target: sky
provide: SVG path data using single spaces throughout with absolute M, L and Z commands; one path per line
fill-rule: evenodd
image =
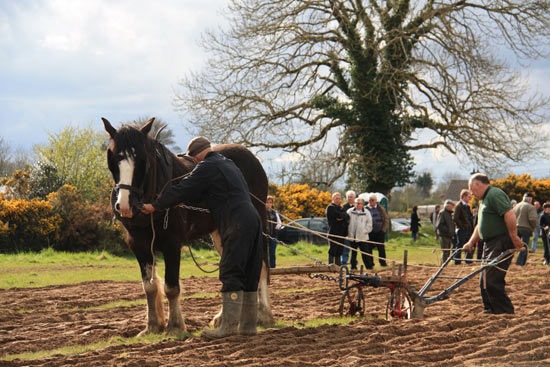
M 47 143 L 47 133 L 55 133 L 70 125 L 103 129 L 101 117 L 107 118 L 114 126 L 146 116 L 155 116 L 167 123 L 180 147 L 185 147 L 191 138 L 185 128 L 186 122 L 172 104 L 175 90 L 179 89 L 178 80 L 191 70 L 199 70 L 206 57 L 198 45 L 201 34 L 207 29 L 216 29 L 224 22 L 221 13 L 226 5 L 226 0 L 163 0 L 154 2 L 139 0 L 0 0 L 0 135 L 12 149 L 32 150 L 33 145 Z M 462 164 L 448 152 L 431 151 L 413 152 L 417 172 L 429 171 L 438 182 L 453 172 L 467 178 L 473 167 L 469 163 Z M 546 95 L 550 95 L 550 62 L 544 61 L 533 64 L 530 78 Z M 515 173 L 531 173 L 535 177 L 550 177 L 550 165 L 543 161 L 510 169 Z

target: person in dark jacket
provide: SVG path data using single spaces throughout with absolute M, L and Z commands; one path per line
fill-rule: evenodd
M 193 138 L 189 144 L 187 153 L 197 164 L 191 173 L 169 189 L 151 204 L 144 204 L 142 211 L 146 214 L 166 209 L 181 203 L 191 204 L 205 203 L 212 215 L 216 224 L 221 238 L 223 249 L 219 269 L 219 277 L 222 283 L 223 306 L 221 327 L 214 330 L 205 330 L 202 335 L 208 338 L 219 338 L 235 334 L 248 335 L 256 335 L 257 309 L 257 291 L 262 265 L 263 244 L 261 219 L 251 201 L 248 186 L 242 173 L 233 161 L 212 150 L 209 141 L 203 137 Z
M 453 219 L 456 226 L 456 240 L 454 249 L 458 248 L 462 248 L 464 244 L 468 241 L 472 234 L 473 228 L 473 216 L 470 208 L 469 203 L 472 198 L 472 194 L 469 190 L 463 189 L 460 194 L 460 200 L 454 208 Z M 461 263 L 461 254 L 459 251 L 455 257 L 455 264 L 458 265 Z M 473 252 L 466 254 L 466 263 L 472 263 Z
M 412 209 L 410 221 L 410 230 L 412 235 L 413 243 L 417 238 L 417 234 L 419 230 L 420 224 L 419 215 L 418 217 L 417 211 L 418 207 L 415 205 Z
M 550 202 L 546 202 L 543 206 L 543 212 L 541 216 L 539 221 L 540 227 L 543 231 L 543 235 L 542 237 L 544 249 L 544 265 L 550 265 L 550 252 L 549 241 L 548 237 L 550 230 Z
M 439 236 L 440 242 L 440 247 L 442 252 L 441 261 L 442 264 L 447 260 L 450 254 L 452 245 L 452 239 L 455 233 L 455 226 L 452 217 L 453 209 L 455 204 L 450 200 L 446 200 L 444 204 L 444 209 L 439 214 L 436 224 L 436 229 Z
M 329 247 L 329 264 L 341 265 L 341 256 L 343 251 L 344 237 L 347 236 L 347 232 L 349 216 L 340 204 L 341 204 L 341 195 L 338 191 L 332 194 L 332 203 L 326 207 L 326 215 L 329 227 L 329 236 L 330 240 Z

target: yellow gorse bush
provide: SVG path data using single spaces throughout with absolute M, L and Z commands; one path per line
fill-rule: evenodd
M 306 184 L 289 184 L 282 186 L 271 184 L 270 189 L 271 193 L 274 197 L 275 201 L 274 206 L 278 212 L 292 219 L 314 216 L 325 216 L 325 212 L 326 206 L 330 204 L 331 200 L 331 193 L 311 188 Z
M 34 200 L 29 201 L 28 200 L 0 200 L 0 250 L 3 252 L 30 250 L 39 250 L 43 248 L 48 247 L 55 242 L 58 238 L 59 229 L 61 225 L 61 217 L 55 212 L 50 202 Z
M 523 196 L 526 192 L 530 192 L 536 197 L 534 198 L 542 203 L 546 201 L 550 200 L 550 179 L 532 179 L 530 174 L 525 174 L 519 175 L 509 174 L 506 178 L 498 180 L 490 181 L 493 185 L 500 188 L 507 193 L 510 199 L 514 199 L 518 202 L 522 200 Z

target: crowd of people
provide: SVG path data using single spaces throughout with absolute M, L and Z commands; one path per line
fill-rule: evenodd
M 439 242 L 442 251 L 441 262 L 452 261 L 458 266 L 463 262 L 470 265 L 474 260 L 474 252 L 477 259 L 486 262 L 494 259 L 507 250 L 516 249 L 518 253 L 516 264 L 521 266 L 526 264 L 528 253 L 535 251 L 538 238 L 542 237 L 544 248 L 544 265 L 550 265 L 550 252 L 548 235 L 550 231 L 550 202 L 546 202 L 541 208 L 540 202 L 536 201 L 531 193 L 525 193 L 521 202 L 515 204 L 504 191 L 491 185 L 487 175 L 476 173 L 469 179 L 469 189 L 461 190 L 459 201 L 446 200 L 442 206 L 436 205 L 434 210 L 430 215 L 436 238 Z M 376 194 L 370 195 L 367 203 L 352 190 L 346 192 L 346 202 L 342 206 L 342 195 L 338 192 L 332 193 L 332 201 L 325 210 L 329 228 L 329 245 L 328 260 L 329 264 L 344 265 L 350 264 L 352 271 L 358 268 L 358 249 L 366 269 L 374 268 L 374 258 L 378 258 L 380 265 L 386 267 L 385 236 L 389 223 L 389 218 L 383 206 L 379 205 Z M 507 256 L 495 267 L 486 268 L 480 278 L 481 296 L 485 313 L 514 313 L 514 307 L 505 290 L 505 277 L 513 257 Z M 413 206 L 411 214 L 411 230 L 412 240 L 416 241 L 421 224 L 417 206 Z M 470 205 L 474 196 L 478 201 L 479 207 Z M 378 256 L 373 255 L 374 248 L 378 249 Z M 530 249 L 526 246 L 533 237 Z M 460 250 L 466 252 L 463 259 Z M 448 259 L 452 253 L 454 258 Z
M 357 256 L 357 251 L 350 251 L 350 248 L 360 250 L 364 266 L 368 269 L 372 269 L 374 265 L 373 249 L 378 249 L 378 259 L 381 266 L 386 267 L 385 234 L 389 224 L 389 218 L 383 206 L 379 205 L 376 194 L 370 195 L 366 205 L 363 198 L 357 197 L 355 191 L 347 191 L 346 196 L 347 202 L 343 206 L 340 192 L 332 193 L 332 203 L 326 207 L 326 215 L 329 227 L 329 236 L 330 240 L 328 259 L 330 264 L 343 265 L 349 262 L 352 270 L 356 270 L 358 265 Z

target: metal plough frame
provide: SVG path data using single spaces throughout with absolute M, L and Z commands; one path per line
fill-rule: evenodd
M 395 265 L 390 276 L 384 276 L 361 274 L 350 273 L 346 266 L 340 267 L 339 280 L 339 286 L 344 293 L 340 301 L 339 312 L 341 316 L 352 316 L 356 314 L 363 315 L 365 308 L 365 300 L 362 288 L 366 286 L 375 287 L 385 287 L 391 290 L 386 309 L 386 320 L 399 319 L 422 318 L 426 306 L 435 302 L 448 298 L 451 292 L 479 273 L 490 267 L 496 266 L 504 259 L 514 253 L 516 249 L 511 249 L 502 253 L 497 257 L 486 262 L 480 267 L 464 277 L 445 277 L 439 276 L 443 270 L 461 249 L 456 249 L 440 267 L 436 273 L 432 276 L 418 292 L 409 284 L 406 277 L 407 260 L 407 250 L 404 255 L 404 274 L 400 263 L 398 275 L 395 275 Z M 457 281 L 439 293 L 429 297 L 426 294 L 437 278 L 455 279 Z M 346 300 L 348 304 L 346 311 Z

